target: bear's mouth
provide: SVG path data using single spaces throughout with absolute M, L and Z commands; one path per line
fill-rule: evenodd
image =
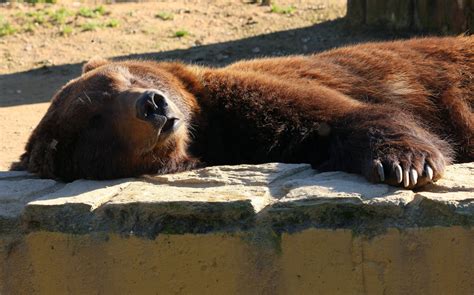
M 161 129 L 161 133 L 168 133 L 174 131 L 179 125 L 179 119 L 177 118 L 166 118 L 166 122 L 165 123 Z

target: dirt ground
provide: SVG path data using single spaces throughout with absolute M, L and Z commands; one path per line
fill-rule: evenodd
M 271 7 L 234 0 L 177 0 L 169 1 L 113 4 L 104 6 L 106 13 L 92 20 L 98 26 L 85 28 L 91 21 L 77 16 L 69 18 L 68 23 L 59 24 L 34 24 L 34 31 L 23 31 L 18 29 L 16 33 L 0 37 L 0 170 L 5 170 L 22 152 L 27 138 L 46 110 L 50 99 L 60 86 L 79 74 L 82 63 L 94 56 L 114 58 L 178 59 L 188 62 L 218 66 L 224 65 L 240 59 L 293 54 L 306 54 L 343 45 L 373 40 L 382 40 L 409 37 L 409 33 L 398 34 L 371 30 L 349 29 L 341 18 L 346 13 L 345 0 L 320 0 L 278 1 L 278 7 Z M 18 18 L 43 10 L 56 11 L 61 8 L 76 12 L 85 7 L 94 8 L 98 5 L 73 2 L 61 2 L 50 6 L 30 6 L 17 4 L 0 6 L 0 17 L 13 24 L 22 24 Z M 74 24 L 83 21 L 82 25 Z M 109 26 L 112 19 L 114 24 Z

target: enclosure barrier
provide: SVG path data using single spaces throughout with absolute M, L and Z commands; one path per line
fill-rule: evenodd
M 262 165 L 219 166 L 180 174 L 109 181 L 89 181 L 81 180 L 66 184 L 20 172 L 1 172 L 0 178 L 0 294 L 326 294 L 474 294 L 474 163 L 450 166 L 443 179 L 421 191 L 416 192 L 367 183 L 361 176 L 339 172 L 317 173 L 307 165 L 270 163 Z
M 351 25 L 383 26 L 392 29 L 414 29 L 424 31 L 432 31 L 448 33 L 472 33 L 474 26 L 474 0 L 348 0 L 347 19 Z

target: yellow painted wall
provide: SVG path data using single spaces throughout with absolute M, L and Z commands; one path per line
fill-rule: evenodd
M 0 237 L 0 294 L 384 294 L 474 294 L 474 230 L 458 227 L 435 227 L 400 231 L 393 229 L 372 239 L 354 235 L 348 230 L 309 229 L 295 234 L 283 234 L 280 240 L 273 243 L 259 243 L 257 239 L 249 239 L 247 234 L 243 234 L 160 235 L 154 240 L 144 238 L 97 234 L 79 235 L 45 232 L 35 232 L 23 237 Z

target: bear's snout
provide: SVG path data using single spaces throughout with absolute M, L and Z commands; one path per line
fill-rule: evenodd
M 173 103 L 162 93 L 158 91 L 154 90 L 146 90 L 137 100 L 136 105 L 136 109 L 137 117 L 142 120 L 152 123 L 157 129 L 161 130 L 161 134 L 162 133 L 174 130 L 177 126 L 180 119 L 172 107 Z

